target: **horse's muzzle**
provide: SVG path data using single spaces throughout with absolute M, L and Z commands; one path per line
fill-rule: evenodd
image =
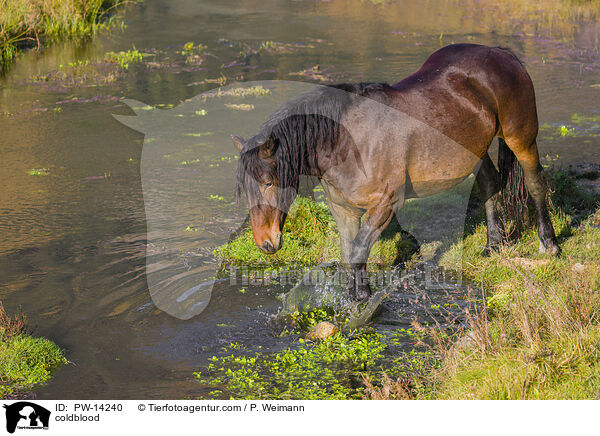
M 273 243 L 272 241 L 268 239 L 264 241 L 262 245 L 258 247 L 266 253 L 271 254 L 272 254 L 279 250 L 281 248 L 282 242 L 282 237 L 280 232 L 276 237 L 275 236 Z

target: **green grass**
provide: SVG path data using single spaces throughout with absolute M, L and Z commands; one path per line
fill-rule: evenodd
M 33 337 L 26 335 L 20 335 L 9 340 L 0 340 L 0 381 L 0 398 L 8 398 L 17 391 L 29 390 L 39 383 L 48 381 L 55 369 L 67 363 L 62 351 L 52 342 L 46 339 Z
M 273 255 L 266 254 L 256 247 L 253 238 L 251 228 L 247 228 L 236 238 L 215 250 L 214 254 L 225 263 L 225 267 L 232 265 L 242 265 L 276 270 L 285 267 L 292 267 L 305 268 L 326 262 L 339 261 L 340 257 L 340 241 L 337 226 L 325 203 L 313 200 L 306 197 L 298 196 L 290 209 L 283 231 L 283 244 L 281 249 Z M 400 234 L 391 229 L 373 246 L 369 260 L 371 264 L 384 265 L 391 265 L 400 252 L 409 250 L 408 244 L 403 241 Z
M 0 65 L 6 66 L 16 55 L 21 48 L 46 45 L 59 39 L 88 37 L 109 26 L 114 8 L 131 1 L 111 0 L 0 0 Z
M 67 362 L 62 350 L 54 343 L 46 339 L 33 337 L 25 333 L 23 317 L 9 317 L 0 302 L 0 398 L 7 399 L 18 397 L 38 384 L 48 381 L 55 370 Z
M 486 308 L 472 318 L 469 346 L 438 346 L 443 362 L 438 381 L 436 397 L 450 399 L 597 399 L 600 395 L 600 232 L 596 220 L 600 213 L 598 199 L 578 189 L 572 175 L 558 172 L 551 175 L 551 184 L 554 188 L 552 220 L 563 252 L 558 258 L 537 253 L 538 239 L 534 230 L 528 230 L 490 257 L 481 257 L 480 252 L 485 243 L 486 228 L 482 223 L 468 236 L 443 255 L 439 264 L 447 268 L 459 270 L 486 293 Z

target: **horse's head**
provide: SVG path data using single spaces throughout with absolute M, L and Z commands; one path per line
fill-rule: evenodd
M 266 253 L 273 254 L 282 247 L 282 231 L 289 206 L 296 194 L 290 195 L 290 190 L 281 181 L 281 165 L 276 156 L 278 145 L 276 141 L 271 138 L 260 140 L 255 137 L 248 141 L 238 136 L 232 136 L 234 143 L 240 154 L 237 173 L 237 191 L 238 197 L 244 190 L 248 198 L 250 223 L 253 231 L 254 240 L 257 246 Z

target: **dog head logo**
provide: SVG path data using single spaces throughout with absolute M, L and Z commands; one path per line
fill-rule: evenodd
M 33 429 L 48 429 L 50 415 L 50 411 L 34 403 L 24 401 L 2 406 L 6 409 L 6 428 L 9 433 L 14 433 L 16 428 Z

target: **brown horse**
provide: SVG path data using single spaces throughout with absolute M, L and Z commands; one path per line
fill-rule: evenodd
M 317 176 L 323 185 L 329 207 L 340 231 L 342 262 L 351 267 L 350 295 L 362 301 L 371 295 L 366 273 L 366 264 L 371 248 L 406 198 L 427 196 L 446 190 L 477 171 L 476 180 L 484 198 L 488 227 L 486 254 L 502 242 L 504 229 L 495 212 L 501 189 L 511 194 L 507 180 L 522 178 L 536 208 L 539 229 L 540 251 L 556 254 L 560 252 L 545 202 L 546 189 L 543 183 L 536 142 L 538 124 L 533 83 L 522 63 L 507 49 L 469 44 L 458 44 L 445 47 L 432 54 L 418 71 L 393 86 L 381 83 L 342 84 L 331 87 L 318 87 L 285 104 L 271 115 L 257 134 L 248 141 L 233 135 L 234 142 L 241 154 L 238 166 L 237 195 L 245 191 L 249 200 L 250 220 L 256 245 L 267 253 L 275 253 L 282 245 L 282 230 L 288 209 L 297 192 L 300 175 Z M 499 139 L 499 173 L 488 154 L 488 148 L 496 135 Z

